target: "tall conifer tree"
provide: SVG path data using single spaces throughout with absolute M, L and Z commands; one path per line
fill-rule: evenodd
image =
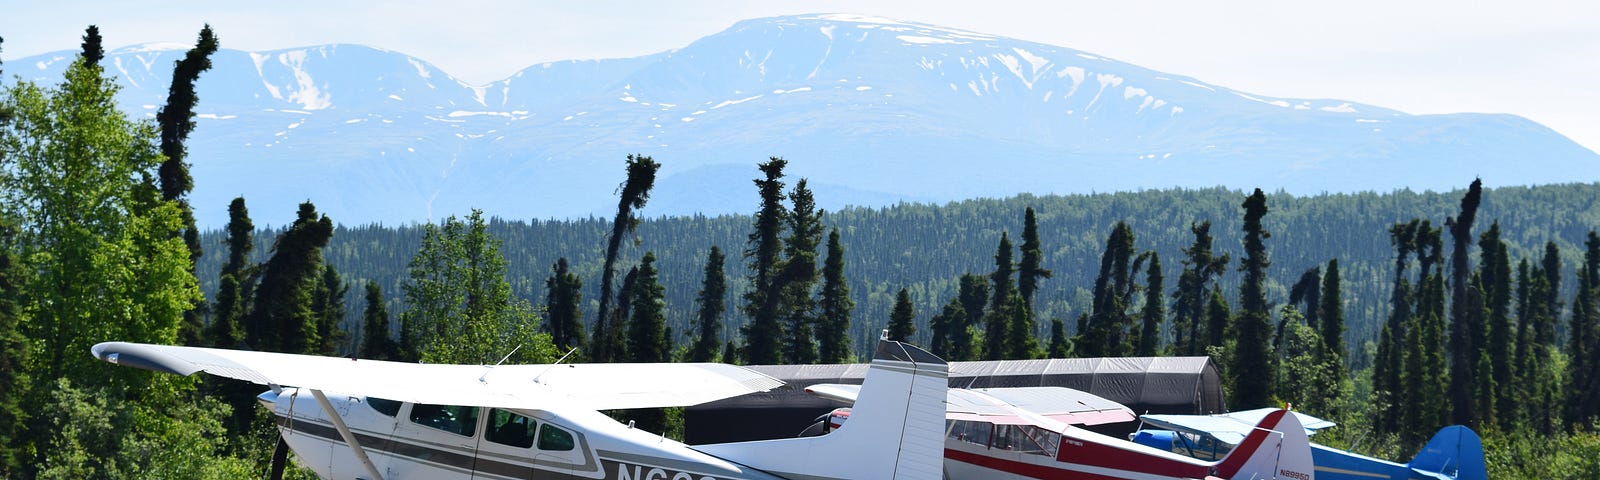
M 312 310 L 315 315 L 320 346 L 316 349 L 316 353 L 330 356 L 338 354 L 343 344 L 346 334 L 338 325 L 346 316 L 345 296 L 348 291 L 348 284 L 344 282 L 332 265 L 322 265 L 320 281 L 313 293 Z
M 1149 255 L 1150 261 L 1146 275 L 1146 290 L 1145 303 L 1141 312 L 1142 326 L 1137 348 L 1133 355 L 1148 357 L 1158 355 L 1163 344 L 1162 325 L 1165 321 L 1164 288 L 1164 281 L 1159 254 L 1150 251 Z
M 619 187 L 619 199 L 617 212 L 612 223 L 612 231 L 608 241 L 602 273 L 601 289 L 594 332 L 596 339 L 592 344 L 593 349 L 591 359 L 602 362 L 613 361 L 617 354 L 609 349 L 613 344 L 602 339 L 616 337 L 615 332 L 606 331 L 610 324 L 622 322 L 610 316 L 614 269 L 623 236 L 632 231 L 640 222 L 634 210 L 642 209 L 648 202 L 660 164 L 648 156 L 628 155 L 625 165 L 627 174 L 625 181 Z
M 723 343 L 720 334 L 722 326 L 722 315 L 725 309 L 726 293 L 727 289 L 725 267 L 725 257 L 718 246 L 711 246 L 703 272 L 702 286 L 696 297 L 697 338 L 686 357 L 688 362 L 710 362 L 715 360 Z
M 1216 257 L 1212 252 L 1213 239 L 1209 232 L 1211 224 L 1207 222 L 1191 223 L 1190 230 L 1195 238 L 1190 247 L 1184 248 L 1183 270 L 1179 278 L 1177 289 L 1174 293 L 1173 324 L 1175 354 L 1188 356 L 1205 355 L 1205 347 L 1209 345 L 1206 340 L 1211 337 L 1205 331 L 1207 306 L 1209 302 L 1208 288 L 1227 271 L 1227 266 L 1231 259 L 1227 253 Z
M 20 477 L 24 461 L 27 455 L 24 438 L 27 434 L 27 422 L 30 416 L 24 407 L 23 400 L 29 396 L 31 378 L 27 371 L 28 357 L 28 339 L 22 335 L 19 328 L 20 278 L 13 256 L 13 249 L 17 228 L 7 219 L 0 217 L 0 391 L 7 392 L 0 396 L 0 478 Z
M 311 302 L 322 260 L 321 249 L 326 246 L 334 231 L 333 223 L 327 216 L 318 214 L 313 203 L 307 202 L 300 205 L 296 220 L 275 242 L 272 256 L 262 267 L 262 276 L 254 297 L 254 304 L 247 323 L 246 342 L 255 349 L 264 351 L 294 353 L 311 353 L 321 346 L 315 314 Z
M 162 195 L 165 200 L 177 202 L 182 210 L 185 229 L 182 235 L 189 250 L 191 270 L 203 254 L 191 207 L 184 197 L 193 187 L 193 181 L 188 171 L 185 142 L 195 127 L 193 111 L 198 99 L 195 93 L 195 84 L 202 72 L 211 69 L 210 56 L 218 49 L 218 41 L 207 24 L 201 31 L 195 47 L 189 50 L 183 59 L 176 62 L 166 104 L 157 112 L 156 119 L 161 131 L 161 151 L 167 157 L 158 170 Z M 204 303 L 185 311 L 180 336 L 187 345 L 197 346 L 202 344 L 201 333 L 203 326 Z
M 782 203 L 784 199 L 782 176 L 787 162 L 781 158 L 773 157 L 758 166 L 765 178 L 755 180 L 761 199 L 761 207 L 754 217 L 754 231 L 748 235 L 748 245 L 744 253 L 750 273 L 750 288 L 745 295 L 744 313 L 751 320 L 741 329 L 744 337 L 743 358 L 747 364 L 767 365 L 780 363 L 782 351 L 782 326 L 778 317 L 779 298 L 774 287 L 780 284 L 779 277 L 782 267 L 780 232 L 788 213 Z
M 1013 248 L 1006 232 L 1003 232 L 994 257 L 996 270 L 988 276 L 993 286 L 989 308 L 984 320 L 986 329 L 985 342 L 986 359 L 993 360 L 1005 359 L 1007 350 L 1005 344 L 1010 321 L 1010 313 L 1003 311 L 1010 307 L 1009 298 L 1015 291 L 1013 280 L 1014 265 L 1013 260 Z
M 907 289 L 902 287 L 897 294 L 896 301 L 890 315 L 890 320 L 888 326 L 888 338 L 895 341 L 910 342 L 916 330 L 914 308 Z
M 978 360 L 983 354 L 984 350 L 976 340 L 977 327 L 982 323 L 985 314 L 984 308 L 989 296 L 989 285 L 982 275 L 967 273 L 960 278 L 958 298 L 966 315 L 966 320 L 961 326 L 951 326 L 951 349 L 952 359 L 958 361 Z
M 1017 289 L 1029 311 L 1033 310 L 1033 296 L 1038 287 L 1038 283 L 1041 278 L 1052 278 L 1052 271 L 1042 267 L 1043 259 L 1042 247 L 1039 237 L 1035 210 L 1030 205 L 1025 211 L 1023 238 L 1023 242 L 1020 246 L 1021 254 L 1021 261 L 1018 266 L 1018 274 Z
M 827 256 L 823 270 L 823 285 L 820 293 L 821 299 L 819 305 L 820 313 L 817 331 L 819 362 L 827 364 L 844 363 L 849 357 L 850 340 L 848 334 L 851 324 L 851 313 L 854 308 L 845 274 L 844 248 L 841 243 L 839 230 L 835 228 L 830 232 L 827 244 Z
M 1453 247 L 1450 258 L 1451 270 L 1449 347 L 1450 357 L 1449 396 L 1452 409 L 1451 418 L 1453 422 L 1477 428 L 1481 419 L 1476 402 L 1478 353 L 1483 344 L 1482 319 L 1483 311 L 1468 307 L 1475 303 L 1481 305 L 1480 293 L 1468 288 L 1469 266 L 1469 251 L 1472 241 L 1471 231 L 1481 199 L 1481 181 L 1475 179 L 1460 202 L 1460 215 L 1446 220 Z
M 816 323 L 816 304 L 812 291 L 817 279 L 817 249 L 822 239 L 821 211 L 816 208 L 814 199 L 805 179 L 799 179 L 789 197 L 793 205 L 787 217 L 790 233 L 785 242 L 785 257 L 780 275 L 781 314 L 787 317 L 785 323 L 784 357 L 785 364 L 810 364 L 817 362 L 817 348 L 814 338 L 813 327 Z
M 1233 378 L 1234 392 L 1230 397 L 1238 408 L 1253 408 L 1270 404 L 1273 376 L 1266 373 L 1272 371 L 1271 321 L 1265 294 L 1266 270 L 1270 265 L 1265 243 L 1270 234 L 1263 226 L 1261 221 L 1268 211 L 1264 193 L 1258 188 L 1242 204 L 1244 211 L 1243 230 L 1245 234 L 1243 241 L 1245 255 L 1240 268 L 1244 275 L 1240 290 L 1240 312 L 1235 328 L 1236 342 L 1229 373 Z
M 391 361 L 400 361 L 399 348 L 390 329 L 390 319 L 380 286 L 376 282 L 368 281 L 365 287 L 365 307 L 362 318 L 362 337 L 358 357 L 367 359 Z
M 581 348 L 585 346 L 586 334 L 583 327 L 582 315 L 580 307 L 582 303 L 582 280 L 577 274 L 571 271 L 568 260 L 562 256 L 552 267 L 552 275 L 546 279 L 546 309 L 548 318 L 545 323 L 546 329 L 551 335 L 552 343 L 564 354 L 574 348 Z

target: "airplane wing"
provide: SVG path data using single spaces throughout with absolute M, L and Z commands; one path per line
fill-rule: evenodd
M 491 366 L 418 364 L 290 354 L 114 342 L 96 344 L 91 350 L 96 357 L 109 363 L 186 376 L 198 371 L 270 386 L 290 386 L 378 397 L 414 403 L 511 408 L 548 408 L 552 403 L 563 402 L 598 410 L 688 406 L 770 389 L 783 385 L 780 380 L 737 366 L 713 363 L 512 365 Z
M 999 424 L 1038 424 L 1038 416 L 1069 424 L 1092 425 L 1133 421 L 1136 417 L 1132 410 L 1120 404 L 1089 393 L 1062 387 L 1018 387 L 1013 388 L 960 389 L 951 387 L 948 391 L 946 401 L 947 419 L 976 420 Z M 806 388 L 806 392 L 827 398 L 853 403 L 860 389 L 860 385 L 832 384 L 817 384 Z
M 1141 415 L 1144 422 L 1157 428 L 1209 436 L 1224 444 L 1232 446 L 1240 443 L 1267 414 L 1278 409 L 1264 408 L 1213 415 Z M 1295 415 L 1306 431 L 1307 435 L 1313 434 L 1318 430 L 1334 426 L 1333 422 L 1299 412 L 1290 412 Z

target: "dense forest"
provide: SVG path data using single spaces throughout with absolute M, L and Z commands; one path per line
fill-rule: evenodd
M 1231 409 L 1291 403 L 1344 424 L 1318 441 L 1386 458 L 1406 458 L 1438 427 L 1461 422 L 1483 433 L 1495 476 L 1590 479 L 1600 473 L 1600 289 L 1600 183 L 1490 188 L 1466 177 L 1461 191 L 1329 194 L 1306 197 L 1211 188 L 980 200 L 821 211 L 804 179 L 786 178 L 783 158 L 752 159 L 751 182 L 722 187 L 750 191 L 750 215 L 651 219 L 647 202 L 661 161 L 641 154 L 619 158 L 616 217 L 558 220 L 486 219 L 478 210 L 408 226 L 343 226 L 309 201 L 299 206 L 295 223 L 275 230 L 254 228 L 246 198 L 233 201 L 226 229 L 201 231 L 185 198 L 192 186 L 183 143 L 193 131 L 194 87 L 219 44 L 208 26 L 176 69 L 168 101 L 153 121 L 133 119 L 115 108 L 115 84 L 101 66 L 100 32 L 89 27 L 80 56 L 58 86 L 21 82 L 0 93 L 0 377 L 0 478 L 235 478 L 260 475 L 276 440 L 250 386 L 115 368 L 87 355 L 95 342 L 117 340 L 438 363 L 549 362 L 566 353 L 590 362 L 834 363 L 861 359 L 881 329 L 953 360 L 1094 356 L 1209 355 L 1220 365 Z M 671 411 L 617 413 L 647 430 L 673 433 L 679 422 Z

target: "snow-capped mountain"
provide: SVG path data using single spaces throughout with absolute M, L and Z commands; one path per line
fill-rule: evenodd
M 1021 193 L 1069 193 L 1183 186 L 1259 187 L 1297 192 L 1457 188 L 1479 175 L 1494 186 L 1600 180 L 1600 156 L 1537 123 L 1512 115 L 1460 114 L 1419 116 L 1341 100 L 1275 98 L 1255 95 L 1066 48 L 934 26 L 846 15 L 808 15 L 745 21 L 682 48 L 637 58 L 537 64 L 492 85 L 470 86 L 417 58 L 360 45 L 333 45 L 263 52 L 219 51 L 199 83 L 199 124 L 188 145 L 196 186 L 191 198 L 202 226 L 221 227 L 231 198 L 244 195 L 258 224 L 284 224 L 306 198 L 342 224 L 421 222 L 478 208 L 507 219 L 611 215 L 626 154 L 651 155 L 664 165 L 646 215 L 754 211 L 756 164 L 773 155 L 790 160 L 790 179 L 807 177 L 822 206 L 883 205 L 902 200 L 937 201 Z M 164 101 L 172 66 L 187 46 L 149 45 L 111 51 L 102 64 L 124 85 L 119 99 L 129 111 L 152 116 Z M 77 52 L 66 51 L 5 62 L 6 74 L 53 83 Z

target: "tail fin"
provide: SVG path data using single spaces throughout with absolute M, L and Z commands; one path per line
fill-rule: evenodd
M 1296 480 L 1312 480 L 1314 472 L 1309 441 L 1303 426 L 1297 417 L 1287 410 L 1278 410 L 1269 413 L 1241 443 L 1216 465 L 1217 476 L 1225 478 L 1274 478 Z
M 781 476 L 797 478 L 936 480 L 942 477 L 944 406 L 947 388 L 948 365 L 942 360 L 916 346 L 884 340 L 879 342 L 877 351 L 852 410 L 849 426 L 820 437 L 785 439 L 692 446 L 705 453 Z
M 1429 474 L 1441 474 L 1445 477 L 1461 480 L 1487 480 L 1487 475 L 1483 447 L 1480 439 L 1470 428 L 1459 425 L 1452 425 L 1438 431 L 1410 463 L 1409 467 L 1418 473 Z

